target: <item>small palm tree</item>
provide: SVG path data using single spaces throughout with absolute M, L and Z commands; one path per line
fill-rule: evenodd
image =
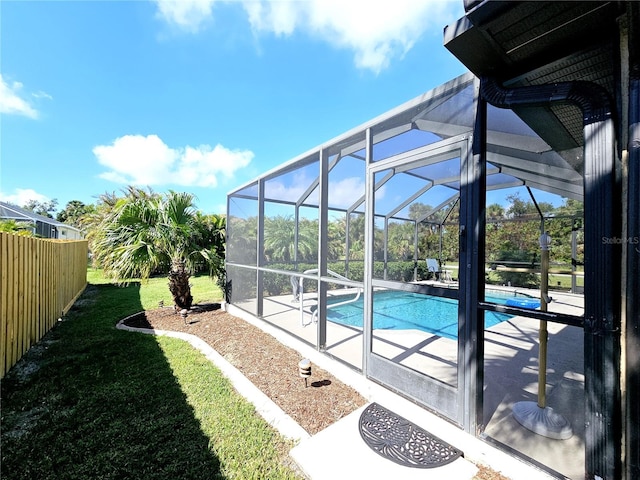
M 203 263 L 218 270 L 224 254 L 219 244 L 220 232 L 215 244 L 210 239 L 213 233 L 202 225 L 202 217 L 195 211 L 193 194 L 171 192 L 164 195 L 129 187 L 127 195 L 106 206 L 99 221 L 93 224 L 89 236 L 94 256 L 109 277 L 121 280 L 137 278 L 146 279 L 156 271 L 169 267 L 169 287 L 177 309 L 189 309 L 194 301 L 190 290 L 189 279 L 196 266 Z M 212 224 L 219 230 L 224 220 Z
M 197 212 L 195 222 L 196 229 L 197 231 L 195 235 L 201 248 L 198 252 L 202 257 L 202 261 L 209 269 L 210 276 L 216 278 L 218 286 L 224 291 L 226 275 L 225 268 L 226 232 L 226 217 L 223 215 L 212 214 L 206 215 Z

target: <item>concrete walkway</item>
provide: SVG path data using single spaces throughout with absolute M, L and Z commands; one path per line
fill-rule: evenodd
M 309 479 L 316 480 L 356 479 L 358 478 L 377 479 L 398 479 L 407 480 L 428 478 L 432 480 L 471 480 L 478 470 L 474 464 L 463 458 L 459 458 L 450 464 L 441 467 L 426 469 L 403 466 L 381 456 L 366 445 L 359 435 L 359 419 L 362 412 L 367 406 L 366 405 L 308 439 L 302 441 L 289 453 Z

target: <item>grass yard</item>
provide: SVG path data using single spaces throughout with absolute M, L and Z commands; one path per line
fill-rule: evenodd
M 555 289 L 567 291 L 571 290 L 571 275 L 563 274 L 549 274 L 548 284 L 551 291 Z M 488 284 L 501 285 L 505 283 L 495 271 L 487 271 L 486 278 Z M 576 285 L 579 287 L 584 287 L 584 276 L 576 276 Z
M 66 317 L 2 379 L 1 442 L 1 478 L 6 479 L 116 479 L 129 478 L 152 479 L 300 479 L 290 465 L 287 453 L 292 446 L 255 413 L 253 406 L 236 393 L 220 371 L 187 343 L 180 340 L 121 331 L 113 328 L 120 319 L 144 309 L 155 308 L 160 300 L 172 304 L 166 278 L 154 278 L 145 283 L 135 282 L 119 287 L 102 278 L 100 271 L 89 269 L 87 289 Z M 212 280 L 205 276 L 192 278 L 194 302 L 221 300 L 221 293 Z

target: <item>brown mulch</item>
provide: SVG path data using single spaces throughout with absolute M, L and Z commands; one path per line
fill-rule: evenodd
M 147 311 L 127 320 L 124 324 L 134 327 L 187 332 L 202 339 L 239 370 L 257 387 L 269 397 L 312 436 L 365 404 L 366 400 L 359 393 L 316 365 L 312 365 L 312 376 L 308 379 L 306 388 L 304 379 L 299 376 L 298 364 L 303 357 L 296 351 L 283 345 L 270 335 L 247 322 L 229 314 L 212 304 L 209 308 L 195 307 L 190 311 L 186 321 L 170 307 Z
M 172 307 L 149 310 L 129 318 L 124 322 L 128 327 L 149 328 L 190 333 L 202 339 L 247 377 L 250 381 L 270 398 L 312 436 L 367 403 L 366 399 L 356 391 L 316 365 L 312 365 L 312 375 L 306 383 L 298 374 L 298 364 L 303 357 L 297 351 L 285 346 L 272 336 L 247 322 L 231 315 L 220 309 L 220 304 L 205 304 L 194 306 L 185 321 Z M 483 466 L 478 465 L 479 471 L 474 480 L 507 480 L 505 477 Z

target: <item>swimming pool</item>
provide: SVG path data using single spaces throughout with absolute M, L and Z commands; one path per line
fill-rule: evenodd
M 400 291 L 376 291 L 374 295 L 374 302 L 373 329 L 396 330 L 415 329 L 452 339 L 457 339 L 458 327 L 458 300 Z M 327 319 L 332 322 L 350 326 L 363 327 L 363 297 L 357 301 L 333 307 L 327 309 Z M 485 311 L 485 326 L 488 328 L 511 318 L 511 315 L 488 311 Z M 503 294 L 498 292 L 485 295 L 486 301 L 501 304 L 505 304 L 508 298 L 513 298 L 513 293 Z M 347 300 L 349 296 L 338 296 L 328 298 L 328 306 Z

